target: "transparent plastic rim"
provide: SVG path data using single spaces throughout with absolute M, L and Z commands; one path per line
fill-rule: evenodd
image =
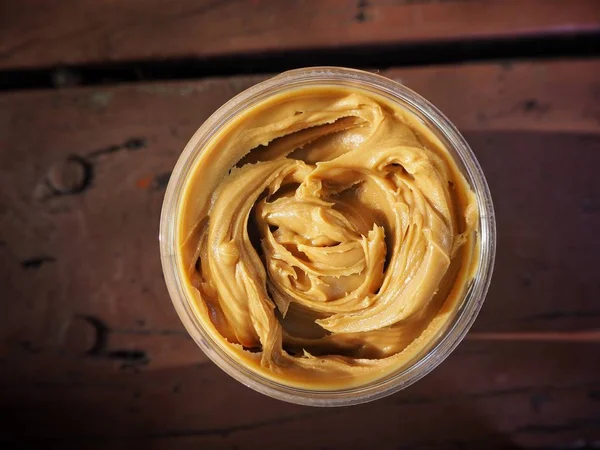
M 173 170 L 166 192 L 161 214 L 159 235 L 162 267 L 169 293 L 177 313 L 191 336 L 208 357 L 230 376 L 249 387 L 270 397 L 298 404 L 317 406 L 344 406 L 372 401 L 394 393 L 418 381 L 445 360 L 464 337 L 478 315 L 488 290 L 493 270 L 496 244 L 495 216 L 490 191 L 481 168 L 468 144 L 452 123 L 435 107 L 419 95 L 397 82 L 373 73 L 352 69 L 333 67 L 315 67 L 288 71 L 247 89 L 226 103 L 204 122 L 186 145 Z M 328 85 L 354 87 L 381 95 L 408 109 L 423 121 L 448 148 L 475 193 L 480 213 L 478 267 L 471 285 L 455 316 L 424 355 L 407 367 L 382 379 L 363 386 L 334 391 L 300 389 L 277 383 L 254 372 L 231 357 L 205 330 L 195 314 L 178 268 L 177 247 L 177 218 L 184 185 L 194 163 L 209 141 L 221 128 L 238 114 L 271 96 L 286 90 L 310 85 Z

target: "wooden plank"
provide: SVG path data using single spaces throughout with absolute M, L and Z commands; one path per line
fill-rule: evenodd
M 469 448 L 490 448 L 486 443 L 498 448 L 547 448 L 583 440 L 593 442 L 600 437 L 598 423 L 600 382 L 595 364 L 600 354 L 597 346 L 499 344 L 491 346 L 467 341 L 438 369 L 408 390 L 371 404 L 341 409 L 317 409 L 287 404 L 261 396 L 229 378 L 213 365 L 181 367 L 173 370 L 123 374 L 117 377 L 74 377 L 61 383 L 44 382 L 3 384 L 3 408 L 9 412 L 1 425 L 7 429 L 2 435 L 22 442 L 31 440 L 39 446 L 52 444 L 77 448 L 95 448 L 94 444 L 118 448 L 154 447 L 159 448 L 220 448 L 249 447 L 260 438 L 263 448 L 281 448 L 291 435 L 295 438 L 285 448 L 305 448 L 319 445 L 324 448 L 364 448 L 370 440 L 380 448 L 453 448 L 463 444 Z
M 375 435 L 380 448 L 539 447 L 592 443 L 600 439 L 597 362 L 600 357 L 598 342 L 579 343 L 571 339 L 600 329 L 598 268 L 600 245 L 595 233 L 600 227 L 600 182 L 595 174 L 600 160 L 600 112 L 598 104 L 600 61 L 494 64 L 384 71 L 434 101 L 464 131 L 486 173 L 496 205 L 498 225 L 497 268 L 489 296 L 472 333 L 442 367 L 405 392 L 373 404 L 342 410 L 317 410 L 281 403 L 256 394 L 228 377 L 208 361 L 183 330 L 169 300 L 161 274 L 157 237 L 160 208 L 168 175 L 186 141 L 205 118 L 231 96 L 262 78 L 246 77 L 185 82 L 0 94 L 0 277 L 3 313 L 0 317 L 0 410 L 10 412 L 2 422 L 2 439 L 33 440 L 40 446 L 83 447 L 231 448 L 261 440 L 266 448 L 282 447 L 293 434 L 292 448 L 304 448 L 317 442 L 324 448 L 361 448 Z M 53 195 L 47 185 L 64 190 L 77 188 L 77 164 L 83 164 L 83 190 L 72 194 Z
M 241 77 L 223 80 L 6 94 L 0 98 L 0 138 L 4 212 L 2 218 L 4 242 L 2 248 L 8 293 L 24 301 L 11 304 L 15 320 L 7 320 L 7 331 L 29 321 L 29 330 L 20 330 L 36 345 L 58 345 L 68 339 L 71 328 L 81 328 L 79 316 L 99 317 L 112 330 L 128 330 L 132 333 L 110 334 L 129 341 L 125 348 L 153 342 L 150 333 L 180 333 L 180 324 L 167 301 L 160 270 L 156 237 L 162 194 L 169 171 L 188 138 L 213 109 L 260 78 Z M 594 279 L 594 252 L 588 254 L 588 231 L 597 223 L 597 189 L 594 172 L 600 112 L 598 105 L 598 61 L 575 62 L 507 65 L 477 65 L 454 68 L 391 70 L 386 73 L 431 98 L 468 135 L 486 171 L 497 204 L 500 236 L 496 277 L 490 296 L 503 314 L 490 313 L 494 331 L 508 331 L 520 319 L 520 330 L 562 322 L 568 332 L 571 320 L 586 321 L 596 309 L 592 302 L 598 292 Z M 48 174 L 73 155 L 84 159 L 92 171 L 88 189 L 79 195 L 50 196 L 46 187 Z M 562 177 L 564 148 L 577 148 L 579 156 L 569 164 L 578 176 Z M 526 309 L 507 309 L 500 297 L 515 294 L 528 299 Z M 583 294 L 566 310 L 563 301 L 571 286 Z M 558 284 L 564 267 L 573 273 L 573 284 Z M 577 233 L 569 233 L 569 223 L 561 217 L 568 210 Z M 85 246 L 73 250 L 72 239 L 85 240 Z M 174 334 L 167 336 L 178 346 L 182 336 Z M 576 251 L 577 258 L 559 258 L 571 250 Z M 554 95 L 560 85 L 569 95 Z M 122 233 L 123 225 L 139 234 Z M 47 286 L 41 297 L 37 287 Z M 567 135 L 578 130 L 586 135 Z
M 17 2 L 3 2 L 0 6 L 0 69 L 172 58 L 201 58 L 288 51 L 421 43 L 499 38 L 512 38 L 547 35 L 572 35 L 577 33 L 600 31 L 600 12 L 596 0 L 401 0 L 321 0 L 316 4 L 309 2 L 262 0 L 203 1 L 191 0 L 164 1 L 154 0 L 121 2 L 88 0 L 48 1 L 25 0 Z

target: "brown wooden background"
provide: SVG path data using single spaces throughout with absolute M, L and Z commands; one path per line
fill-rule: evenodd
M 600 0 L 337 0 L 299 1 L 25 0 L 0 3 L 0 441 L 5 449 L 26 444 L 33 448 L 221 448 L 386 448 L 395 449 L 492 448 L 600 448 Z M 446 113 L 465 134 L 487 174 L 497 213 L 498 247 L 494 279 L 482 313 L 464 343 L 434 372 L 407 390 L 371 404 L 339 409 L 318 409 L 287 404 L 264 397 L 235 382 L 213 365 L 187 336 L 172 307 L 162 278 L 157 242 L 160 207 L 171 169 L 192 132 L 222 103 L 275 70 L 309 64 L 314 60 L 376 69 L 420 92 Z

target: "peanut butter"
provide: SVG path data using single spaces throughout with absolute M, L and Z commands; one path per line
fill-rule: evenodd
M 215 341 L 239 363 L 275 381 L 308 389 L 342 389 L 373 381 L 402 368 L 426 351 L 448 324 L 463 299 L 475 268 L 478 213 L 474 195 L 445 147 L 416 116 L 400 106 L 368 91 L 330 86 L 292 89 L 274 96 L 243 112 L 210 139 L 187 179 L 178 216 L 179 267 L 194 302 L 197 317 Z

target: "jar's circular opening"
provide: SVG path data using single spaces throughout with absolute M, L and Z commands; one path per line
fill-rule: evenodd
M 189 141 L 176 164 L 167 187 L 161 215 L 159 239 L 163 272 L 170 296 L 177 312 L 190 335 L 211 360 L 232 377 L 254 390 L 278 399 L 299 404 L 318 406 L 341 406 L 368 402 L 391 394 L 409 386 L 427 374 L 441 363 L 461 341 L 474 321 L 482 305 L 490 283 L 494 263 L 496 239 L 494 212 L 490 192 L 481 168 L 468 144 L 452 123 L 436 108 L 421 96 L 397 82 L 373 73 L 352 69 L 332 67 L 315 67 L 289 71 L 262 82 L 242 92 L 226 103 L 207 119 Z M 204 329 L 193 308 L 178 267 L 177 220 L 183 190 L 190 172 L 199 154 L 214 135 L 237 115 L 271 96 L 286 90 L 308 86 L 345 86 L 369 91 L 395 102 L 425 123 L 447 148 L 475 194 L 479 210 L 477 267 L 473 280 L 453 318 L 430 345 L 426 353 L 409 365 L 386 377 L 362 386 L 342 390 L 324 391 L 295 388 L 272 381 L 242 365 L 219 346 Z

